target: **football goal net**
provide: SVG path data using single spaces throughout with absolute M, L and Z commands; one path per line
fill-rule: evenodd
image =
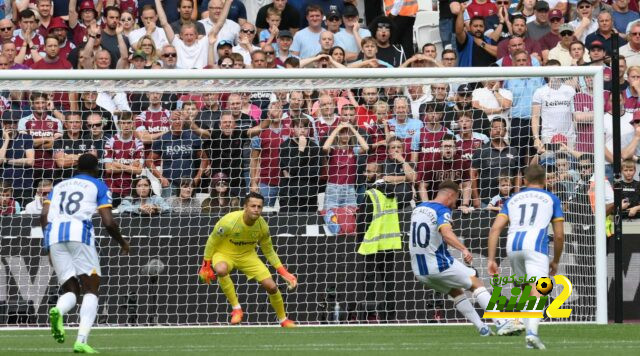
M 433 198 L 439 183 L 451 179 L 461 186 L 460 198 L 452 212 L 453 231 L 473 254 L 472 266 L 490 291 L 492 277 L 487 272 L 487 242 L 490 227 L 507 198 L 523 187 L 523 170 L 531 163 L 541 164 L 547 171 L 547 189 L 560 198 L 565 218 L 565 246 L 559 271 L 573 283 L 573 292 L 562 308 L 572 308 L 571 318 L 550 320 L 607 323 L 604 143 L 609 117 L 601 67 L 499 67 L 471 68 L 227 70 L 0 71 L 0 109 L 3 118 L 0 151 L 0 327 L 47 326 L 48 310 L 62 293 L 43 245 L 43 233 L 38 220 L 42 203 L 54 184 L 73 175 L 78 156 L 88 152 L 99 157 L 101 178 L 112 192 L 114 215 L 132 246 L 130 256 L 121 256 L 95 214 L 93 221 L 102 271 L 97 324 L 102 326 L 227 325 L 231 308 L 217 281 L 208 286 L 197 281 L 208 235 L 222 216 L 242 208 L 242 198 L 251 190 L 265 196 L 263 213 L 279 258 L 298 279 L 298 289 L 289 292 L 283 279 L 270 269 L 283 294 L 288 316 L 300 324 L 439 323 L 465 323 L 450 298 L 416 282 L 409 258 L 409 225 L 412 208 Z M 370 188 L 395 199 L 402 243 L 399 250 L 361 247 L 363 236 L 382 210 Z M 248 325 L 265 325 L 277 322 L 266 295 L 257 283 L 238 270 L 231 274 Z M 511 277 L 504 236 L 499 245 L 500 276 Z M 551 228 L 539 247 L 553 255 L 553 234 Z M 73 324 L 78 318 L 72 312 L 67 321 Z M 460 253 L 449 247 L 454 258 L 460 259 Z

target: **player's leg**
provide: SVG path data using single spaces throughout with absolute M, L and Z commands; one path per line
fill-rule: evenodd
M 81 303 L 79 325 L 77 338 L 74 344 L 74 352 L 83 353 L 96 353 L 95 349 L 88 345 L 88 337 L 97 315 L 98 309 L 98 293 L 99 289 L 101 272 L 99 264 L 99 259 L 95 247 L 84 244 L 80 242 L 69 242 L 69 248 L 72 254 L 75 268 L 80 280 L 83 293 L 82 304 Z
M 76 278 L 71 254 L 67 248 L 67 243 L 59 243 L 51 246 L 49 250 L 49 258 L 64 293 L 58 300 L 55 307 L 49 309 L 49 318 L 53 338 L 59 343 L 65 342 L 65 332 L 63 322 L 63 316 L 76 306 L 77 296 L 79 295 L 80 287 Z
M 74 347 L 74 352 L 81 353 L 97 353 L 92 347 L 88 345 L 88 339 L 91 328 L 95 321 L 98 309 L 98 293 L 100 281 L 100 276 L 95 273 L 90 275 L 84 274 L 79 276 L 82 285 L 83 295 L 80 311 L 80 318 L 77 338 Z
M 470 289 L 473 293 L 474 298 L 480 307 L 484 310 L 486 310 L 488 305 L 491 298 L 491 295 L 485 287 L 483 283 L 480 279 L 475 276 L 471 277 L 472 284 Z M 494 318 L 493 321 L 496 327 L 497 334 L 501 336 L 518 334 L 521 332 L 516 328 L 511 320 L 500 318 Z
M 281 326 L 286 327 L 294 327 L 295 323 L 287 318 L 282 295 L 278 288 L 278 287 L 267 267 L 260 259 L 257 254 L 253 254 L 244 256 L 238 260 L 238 269 L 242 271 L 248 278 L 257 280 L 262 287 L 267 291 L 270 303 L 276 314 Z
M 212 260 L 219 285 L 232 307 L 231 319 L 230 324 L 235 325 L 241 323 L 243 316 L 243 312 L 236 293 L 234 284 L 231 279 L 230 274 L 234 267 L 233 260 L 221 254 L 214 254 Z
M 470 321 L 477 329 L 481 336 L 489 336 L 494 334 L 488 326 L 483 322 L 473 306 L 469 300 L 466 296 L 463 289 L 459 288 L 453 288 L 448 293 L 454 300 L 454 306 L 458 311 L 464 315 L 466 319 Z
M 547 255 L 534 251 L 523 251 L 524 255 L 524 262 L 527 276 L 536 276 L 537 278 L 549 276 L 549 259 Z M 545 347 L 538 335 L 538 329 L 541 318 L 528 318 L 526 324 L 526 344 L 527 348 L 545 349 Z M 537 290 L 533 284 L 531 290 L 530 295 L 538 298 L 542 296 Z
M 282 295 L 272 277 L 268 276 L 270 277 L 263 279 L 259 282 L 262 287 L 267 291 L 270 303 L 275 312 L 278 319 L 282 327 L 294 327 L 295 323 L 287 318 Z

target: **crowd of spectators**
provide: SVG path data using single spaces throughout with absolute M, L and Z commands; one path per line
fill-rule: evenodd
M 465 212 L 480 208 L 497 209 L 521 184 L 521 170 L 532 161 L 548 166 L 551 187 L 569 204 L 588 192 L 593 162 L 593 95 L 604 95 L 608 113 L 611 109 L 609 92 L 594 93 L 590 78 L 527 78 L 476 82 L 318 90 L 238 92 L 221 88 L 209 93 L 173 92 L 169 86 L 162 92 L 76 92 L 0 91 L 2 134 L 0 141 L 0 215 L 37 212 L 52 184 L 71 175 L 80 153 L 91 152 L 101 159 L 103 178 L 113 193 L 114 204 L 121 213 L 141 214 L 223 212 L 238 206 L 240 196 L 250 190 L 262 192 L 267 206 L 279 205 L 280 211 L 314 211 L 361 204 L 367 186 L 381 180 L 391 187 L 403 206 L 432 198 L 439 182 L 452 178 L 464 187 L 459 207 Z M 621 84 L 623 159 L 635 168 L 640 152 L 640 112 L 636 113 L 640 91 L 640 20 L 637 3 L 621 0 L 606 4 L 600 0 L 557 1 L 523 0 L 514 7 L 509 0 L 438 1 L 442 48 L 430 42 L 416 49 L 407 38 L 411 37 L 413 2 L 390 1 L 368 3 L 364 21 L 354 1 L 318 0 L 293 1 L 277 0 L 260 8 L 255 18 L 248 18 L 242 1 L 144 0 L 36 0 L 9 2 L 0 18 L 0 70 L 78 69 L 139 69 L 346 68 L 604 65 L 607 90 L 615 79 Z M 609 67 L 615 37 L 619 46 L 621 76 L 613 79 Z M 607 161 L 612 162 L 612 117 L 605 113 Z M 636 215 L 637 197 L 629 200 L 630 215 Z M 372 3 L 380 8 L 378 17 L 370 8 Z M 634 168 L 629 184 L 638 176 Z

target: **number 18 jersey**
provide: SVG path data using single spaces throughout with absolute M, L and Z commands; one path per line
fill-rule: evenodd
M 71 241 L 78 241 L 94 247 L 95 234 L 91 218 L 98 208 L 111 207 L 111 194 L 105 184 L 100 180 L 88 175 L 81 174 L 63 181 L 54 186 L 44 203 L 49 204 L 48 221 L 44 234 L 43 246 L 47 248 L 53 244 Z
M 563 214 L 560 200 L 557 196 L 543 189 L 535 188 L 526 188 L 510 197 L 504 204 L 502 209 L 499 215 L 505 215 L 509 220 L 509 224 L 507 246 L 507 252 L 512 252 L 525 250 L 536 251 L 548 255 L 549 238 L 547 233 L 550 222 L 555 221 L 564 221 Z
M 445 225 L 451 225 L 451 212 L 449 208 L 442 204 L 435 202 L 426 202 L 420 204 L 414 209 L 411 219 L 409 248 L 411 256 L 411 262 L 413 271 L 416 276 L 425 276 L 439 273 L 445 271 L 452 265 L 454 260 L 447 249 L 447 245 L 439 231 L 440 228 Z

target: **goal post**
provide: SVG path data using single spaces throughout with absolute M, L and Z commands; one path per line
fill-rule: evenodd
M 202 93 L 266 93 L 266 102 L 278 101 L 277 93 L 331 89 L 395 88 L 408 92 L 408 87 L 447 83 L 450 94 L 452 85 L 458 86 L 463 83 L 526 78 L 560 78 L 564 83 L 576 78 L 591 78 L 593 83 L 589 93 L 593 98 L 593 141 L 595 189 L 595 213 L 588 207 L 582 207 L 581 214 L 594 214 L 593 227 L 588 236 L 576 236 L 577 241 L 587 241 L 592 247 L 567 251 L 560 264 L 569 256 L 584 254 L 572 260 L 572 271 L 590 275 L 581 280 L 596 284 L 579 290 L 594 294 L 573 301 L 572 307 L 585 300 L 593 303 L 576 312 L 569 321 L 607 323 L 607 281 L 605 189 L 605 130 L 603 122 L 605 109 L 602 67 L 581 66 L 573 67 L 406 68 L 380 69 L 194 70 L 96 70 L 0 71 L 0 94 L 14 91 L 60 93 L 108 92 L 145 93 L 162 92 L 182 95 L 188 100 Z M 134 255 L 138 250 L 145 257 L 118 258 L 113 242 L 100 238 L 102 263 L 108 262 L 103 274 L 113 273 L 102 290 L 98 323 L 104 325 L 201 325 L 224 324 L 230 309 L 218 286 L 200 287 L 194 281 L 206 238 L 218 219 L 215 215 L 185 213 L 147 217 L 118 216 L 122 229 L 139 244 L 150 244 L 132 249 Z M 344 286 L 352 283 L 361 283 L 360 277 L 349 276 L 356 270 L 362 273 L 355 253 L 358 243 L 353 236 L 336 236 L 332 220 L 318 213 L 318 218 L 309 218 L 313 214 L 278 214 L 278 206 L 267 211 L 277 253 L 292 272 L 298 274 L 301 290 L 291 294 L 284 292 L 286 309 L 305 324 L 313 325 L 333 322 L 368 323 L 360 315 L 364 307 L 359 299 L 363 288 Z M 39 282 L 35 271 L 53 272 L 39 256 L 39 236 L 37 219 L 15 215 L 0 217 L 2 238 L 0 266 L 0 328 L 10 326 L 44 326 L 46 322 L 42 306 L 47 300 L 42 296 L 56 294 L 57 287 L 52 281 Z M 399 313 L 395 323 L 464 322 L 444 296 L 428 291 L 414 281 L 406 245 L 395 273 Z M 473 218 L 457 213 L 465 221 L 476 219 L 456 231 L 475 256 L 473 264 L 489 288 L 484 252 L 487 243 L 477 233 L 487 233 L 493 215 L 475 212 Z M 253 285 L 248 286 L 245 278 L 233 278 L 242 305 L 250 295 L 250 324 L 261 325 L 274 319 L 263 292 Z M 22 304 L 35 306 L 36 317 L 13 323 L 11 317 L 11 303 L 17 300 Z M 408 223 L 403 222 L 403 246 L 408 243 Z M 580 271 L 580 261 L 588 261 L 593 264 Z M 186 246 L 171 240 L 178 233 Z M 161 184 L 152 178 L 153 189 L 162 190 Z M 119 265 L 117 261 L 126 261 L 130 266 Z M 263 117 L 269 109 L 267 103 L 263 109 Z M 380 285 L 372 292 L 380 294 Z M 242 180 L 246 188 L 252 183 Z M 134 293 L 129 285 L 139 288 Z M 404 218 L 411 215 L 407 208 Z M 158 239 L 148 240 L 154 234 Z M 440 315 L 438 309 L 447 309 Z

